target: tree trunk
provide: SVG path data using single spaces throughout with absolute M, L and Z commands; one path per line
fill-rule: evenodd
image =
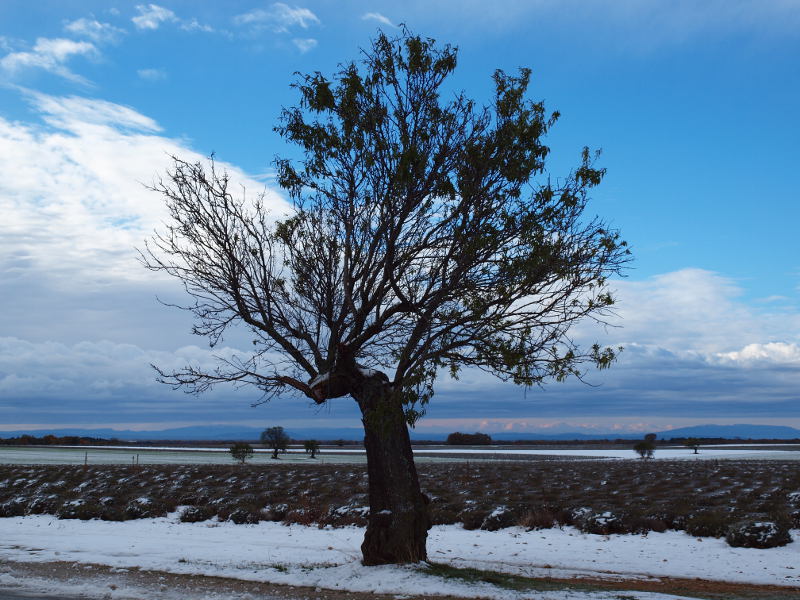
M 414 462 L 408 430 L 401 403 L 381 374 L 365 378 L 353 395 L 360 407 L 365 431 L 365 444 L 368 466 L 370 513 L 365 538 L 361 547 L 364 565 L 372 565 L 419 562 L 427 559 L 426 546 L 427 532 L 431 525 L 427 506 L 428 500 L 421 492 Z

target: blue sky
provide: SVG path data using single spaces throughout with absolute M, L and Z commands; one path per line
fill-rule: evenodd
M 550 171 L 556 177 L 574 164 L 583 145 L 602 149 L 607 178 L 596 192 L 590 209 L 611 221 L 631 244 L 636 258 L 626 278 L 614 283 L 620 302 L 615 328 L 580 327 L 575 336 L 627 347 L 615 369 L 590 376 L 594 388 L 573 382 L 525 392 L 470 372 L 457 383 L 443 379 L 420 430 L 652 430 L 708 422 L 800 425 L 800 266 L 796 229 L 800 220 L 796 142 L 800 124 L 800 3 L 778 0 L 638 1 L 374 2 L 77 2 L 4 0 L 0 10 L 0 430 L 61 425 L 154 428 L 213 423 L 315 427 L 357 424 L 353 403 L 339 399 L 319 411 L 293 398 L 252 409 L 253 391 L 221 389 L 197 398 L 156 385 L 148 363 L 177 366 L 186 360 L 209 361 L 212 352 L 201 338 L 191 337 L 189 316 L 160 306 L 154 298 L 182 299 L 174 283 L 148 273 L 135 260 L 135 250 L 164 216 L 161 200 L 141 185 L 164 171 L 169 153 L 192 159 L 214 154 L 249 191 L 265 190 L 276 206 L 284 202 L 271 177 L 273 157 L 292 153 L 272 130 L 282 106 L 295 104 L 294 71 L 332 73 L 338 63 L 356 58 L 380 26 L 389 33 L 401 22 L 416 32 L 459 46 L 459 67 L 450 86 L 486 103 L 494 69 L 533 68 L 532 97 L 563 113 L 548 139 L 553 150 Z M 246 347 L 235 335 L 226 340 L 227 352 Z

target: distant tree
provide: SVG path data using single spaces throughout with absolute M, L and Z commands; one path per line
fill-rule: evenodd
M 468 434 L 459 432 L 455 432 L 448 435 L 446 443 L 450 445 L 489 445 L 493 442 L 491 438 L 488 434 L 476 432 L 472 434 Z
M 311 454 L 310 458 L 314 459 L 319 451 L 320 445 L 318 441 L 313 439 L 311 440 L 305 440 L 304 445 L 305 452 Z
M 685 446 L 692 449 L 694 454 L 698 454 L 698 450 L 700 443 L 698 439 L 694 438 L 687 438 L 684 442 Z
M 254 451 L 250 444 L 243 442 L 237 442 L 230 447 L 229 451 L 233 459 L 243 464 L 253 455 Z
M 264 430 L 261 434 L 261 442 L 272 449 L 272 459 L 278 459 L 278 453 L 286 451 L 290 439 L 282 427 L 276 426 Z
M 657 434 L 653 433 L 649 433 L 644 436 L 644 440 L 653 444 L 655 444 L 657 439 Z
M 421 492 L 408 430 L 422 416 L 440 372 L 456 377 L 462 368 L 481 369 L 503 380 L 527 387 L 584 375 L 589 367 L 607 368 L 615 361 L 617 349 L 577 344 L 572 327 L 584 321 L 605 322 L 615 302 L 608 283 L 629 261 L 629 250 L 617 231 L 587 211 L 591 192 L 606 171 L 595 164 L 597 154 L 584 147 L 575 167 L 561 176 L 551 176 L 545 166 L 550 150 L 543 138 L 559 116 L 529 97 L 530 68 L 514 74 L 494 71 L 491 100 L 482 106 L 447 82 L 457 65 L 457 49 L 402 29 L 394 39 L 380 32 L 358 62 L 344 63 L 330 79 L 320 72 L 297 76 L 298 105 L 284 109 L 275 131 L 297 148 L 296 159 L 276 159 L 276 180 L 294 205 L 288 212 L 270 213 L 264 196 L 239 194 L 228 175 L 215 166 L 175 159 L 172 169 L 152 187 L 166 198 L 168 219 L 142 253 L 147 268 L 177 277 L 193 299 L 186 308 L 196 316 L 194 331 L 216 343 L 232 328 L 242 325 L 253 342 L 252 353 L 221 356 L 214 367 L 191 365 L 176 371 L 159 371 L 161 381 L 199 393 L 221 383 L 250 384 L 264 392 L 264 401 L 286 391 L 301 394 L 316 404 L 348 396 L 357 404 L 365 431 L 370 510 L 362 551 L 364 565 L 425 561 L 427 532 L 431 524 L 427 499 Z
M 654 442 L 646 439 L 635 444 L 633 448 L 636 453 L 639 454 L 642 459 L 652 459 L 654 454 L 655 446 Z

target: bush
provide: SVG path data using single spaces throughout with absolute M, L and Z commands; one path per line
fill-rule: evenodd
M 792 540 L 787 524 L 776 521 L 748 519 L 735 523 L 728 528 L 726 540 L 729 545 L 735 547 L 758 548 L 772 548 L 789 544 Z
M 246 461 L 253 456 L 254 450 L 250 444 L 243 442 L 236 442 L 229 449 L 232 458 L 241 464 L 245 464 Z
M 621 518 L 617 515 L 609 511 L 599 513 L 595 513 L 588 516 L 583 519 L 579 527 L 582 532 L 594 534 L 605 535 L 626 532 L 626 528 Z
M 204 521 L 213 517 L 216 513 L 214 509 L 208 506 L 192 506 L 184 509 L 179 516 L 181 522 L 192 523 Z
M 718 511 L 705 511 L 696 514 L 688 518 L 686 522 L 685 529 L 688 534 L 699 537 L 714 537 L 718 538 L 724 536 L 727 531 L 729 523 L 729 517 L 726 513 Z
M 25 515 L 28 502 L 23 498 L 15 498 L 0 505 L 0 517 L 16 517 Z
M 262 518 L 260 511 L 243 507 L 239 507 L 232 511 L 227 519 L 236 524 L 257 524 Z
M 522 527 L 528 530 L 548 529 L 558 525 L 558 515 L 547 508 L 530 509 L 523 514 L 518 523 Z
M 155 502 L 151 499 L 146 497 L 140 497 L 127 503 L 124 510 L 125 516 L 129 519 L 152 518 L 165 516 L 167 513 L 165 506 L 159 502 Z
M 487 511 L 473 508 L 469 508 L 462 511 L 459 515 L 459 519 L 462 523 L 463 528 L 467 530 L 475 530 L 480 528 L 487 516 Z
M 484 519 L 480 527 L 483 530 L 492 531 L 496 531 L 503 528 L 510 527 L 516 524 L 517 518 L 513 511 L 504 506 L 498 507 Z

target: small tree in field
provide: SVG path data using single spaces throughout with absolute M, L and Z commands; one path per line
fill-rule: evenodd
M 253 456 L 254 450 L 250 444 L 242 442 L 237 442 L 230 447 L 229 451 L 233 459 L 243 464 Z
M 530 69 L 511 75 L 496 70 L 492 102 L 482 108 L 463 93 L 450 93 L 445 82 L 457 66 L 457 50 L 405 31 L 394 40 L 380 33 L 358 63 L 345 63 L 331 79 L 319 73 L 299 77 L 295 86 L 301 96 L 298 106 L 284 109 L 276 132 L 299 149 L 301 160 L 276 159 L 277 181 L 293 201 L 293 213 L 278 220 L 265 209 L 263 198 L 244 197 L 215 166 L 175 160 L 173 169 L 152 187 L 166 198 L 170 219 L 143 252 L 146 267 L 178 277 L 191 296 L 196 332 L 216 343 L 231 326 L 246 327 L 253 341 L 252 353 L 221 358 L 213 370 L 191 365 L 174 372 L 159 371 L 161 381 L 199 393 L 223 381 L 254 385 L 264 393 L 264 400 L 289 391 L 319 404 L 348 395 L 360 409 L 368 464 L 370 514 L 362 550 L 364 565 L 425 561 L 429 518 L 426 497 L 421 493 L 408 430 L 424 412 L 440 372 L 456 377 L 462 368 L 480 369 L 525 387 L 584 374 L 587 366 L 609 367 L 615 359 L 615 349 L 578 345 L 569 330 L 581 320 L 604 321 L 614 301 L 606 282 L 628 261 L 628 250 L 617 232 L 586 212 L 590 192 L 603 178 L 604 170 L 594 165 L 595 155 L 584 149 L 574 170 L 557 179 L 544 168 L 549 149 L 542 139 L 559 116 L 528 97 Z
M 652 441 L 645 439 L 635 444 L 633 448 L 636 453 L 643 459 L 652 459 L 654 455 L 655 445 Z
M 698 450 L 700 443 L 698 439 L 694 438 L 687 438 L 684 443 L 685 446 L 693 450 L 693 454 L 698 454 Z
M 311 454 L 310 458 L 314 459 L 319 451 L 320 445 L 317 440 L 306 440 L 304 443 L 304 447 L 306 454 L 310 453 Z
M 260 437 L 263 444 L 272 449 L 271 459 L 278 459 L 278 452 L 285 452 L 290 441 L 289 437 L 284 431 L 283 427 L 276 426 L 267 429 L 262 432 Z

